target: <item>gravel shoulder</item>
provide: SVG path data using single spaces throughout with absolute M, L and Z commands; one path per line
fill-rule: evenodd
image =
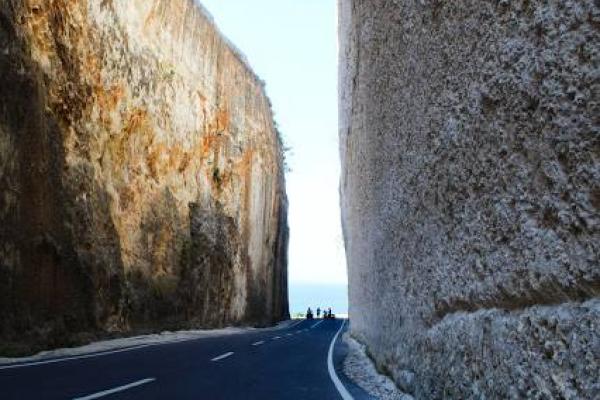
M 348 347 L 348 354 L 344 362 L 344 374 L 369 394 L 374 397 L 381 400 L 414 400 L 413 397 L 399 390 L 390 378 L 384 375 L 378 373 L 376 367 L 367 355 L 365 351 L 365 346 L 354 339 L 346 332 L 342 338 Z

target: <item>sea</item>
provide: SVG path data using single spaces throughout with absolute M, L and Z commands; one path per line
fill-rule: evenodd
M 347 284 L 330 284 L 308 283 L 299 283 L 289 282 L 289 291 L 290 313 L 293 317 L 300 313 L 306 313 L 309 306 L 315 313 L 317 308 L 326 309 L 331 308 L 333 313 L 338 315 L 343 316 L 348 314 L 348 295 Z

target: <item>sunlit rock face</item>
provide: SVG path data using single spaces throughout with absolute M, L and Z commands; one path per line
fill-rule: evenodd
M 592 0 L 570 1 L 428 1 L 340 0 L 340 133 L 343 170 L 341 183 L 343 220 L 349 268 L 351 332 L 366 344 L 381 369 L 390 373 L 401 387 L 422 399 L 467 398 L 600 398 L 600 264 L 600 2 Z
M 268 324 L 287 316 L 287 204 L 282 166 L 282 149 L 262 82 L 254 75 L 241 55 L 223 38 L 205 12 L 191 0 L 72 1 L 2 0 L 0 6 L 0 337 L 7 341 L 40 341 L 47 345 L 63 343 L 76 332 L 112 331 L 123 332 L 144 328 L 219 326 L 227 324 Z

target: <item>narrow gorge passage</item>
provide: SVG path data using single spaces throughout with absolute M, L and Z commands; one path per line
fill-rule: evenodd
M 0 399 L 341 399 L 345 400 L 514 399 L 600 399 L 600 1 L 596 0 L 0 0 Z

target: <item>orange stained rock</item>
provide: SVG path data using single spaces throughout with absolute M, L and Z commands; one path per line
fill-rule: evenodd
M 131 113 L 123 129 L 124 137 L 127 137 L 137 130 L 140 130 L 146 121 L 147 117 L 147 111 L 139 108 L 135 108 Z
M 272 117 L 259 82 L 252 72 L 239 60 L 212 24 L 192 0 L 131 0 L 127 2 L 110 0 L 25 0 L 8 2 L 16 5 L 16 20 L 7 22 L 17 33 L 23 46 L 9 46 L 28 63 L 14 66 L 11 77 L 27 75 L 26 85 L 34 95 L 3 99 L 26 110 L 39 103 L 39 117 L 27 125 L 27 138 L 8 150 L 33 176 L 13 172 L 0 191 L 10 194 L 13 186 L 24 193 L 3 201 L 28 212 L 24 229 L 44 238 L 48 231 L 70 253 L 83 255 L 81 259 L 47 256 L 47 245 L 39 248 L 40 258 L 30 257 L 16 267 L 32 272 L 28 276 L 35 277 L 40 264 L 47 271 L 91 271 L 93 287 L 84 295 L 95 300 L 75 318 L 89 330 L 117 326 L 127 330 L 129 317 L 133 323 L 148 318 L 142 310 L 149 309 L 160 323 L 162 304 L 147 304 L 149 290 L 159 289 L 168 304 L 180 303 L 171 291 L 180 276 L 182 260 L 190 271 L 197 267 L 185 253 L 191 241 L 190 203 L 215 202 L 223 206 L 224 218 L 215 210 L 217 220 L 232 221 L 226 232 L 231 239 L 232 251 L 228 261 L 242 276 L 227 284 L 229 292 L 253 290 L 262 301 L 244 304 L 241 298 L 223 323 L 253 321 L 254 309 L 271 307 L 269 291 L 244 278 L 248 264 L 255 261 L 257 270 L 282 271 L 285 266 L 269 244 L 279 235 L 278 227 L 269 223 L 276 215 L 249 224 L 248 210 L 264 208 L 273 192 L 261 177 L 272 172 L 274 131 L 263 121 Z M 186 304 L 176 319 L 205 318 L 197 303 Z M 48 289 L 44 298 L 58 298 L 65 290 L 48 284 L 52 274 L 35 278 Z M 60 285 L 89 288 L 89 277 L 58 277 Z M 207 287 L 200 276 L 186 287 L 191 299 Z M 60 328 L 62 310 L 71 317 L 75 301 L 63 307 L 53 306 Z M 155 280 L 148 288 L 130 273 L 139 271 Z M 232 107 L 237 98 L 253 96 L 252 107 Z M 0 224 L 21 237 L 20 227 L 5 218 Z M 206 314 L 219 307 L 226 312 L 231 301 L 216 300 Z M 55 146 L 47 146 L 49 136 L 62 152 L 48 156 Z M 140 293 L 112 290 L 129 284 Z M 254 228 L 265 240 L 247 240 Z M 39 159 L 44 162 L 42 173 L 31 167 Z M 175 79 L 165 79 L 165 69 L 177 72 Z M 282 314 L 265 312 L 266 322 Z M 30 287 L 38 286 L 36 279 L 23 280 Z M 120 305 L 132 303 L 131 311 L 122 311 Z M 44 302 L 31 300 L 32 309 Z M 190 112 L 180 112 L 183 107 L 191 107 Z
M 219 133 L 223 132 L 228 131 L 229 127 L 230 120 L 230 116 L 227 110 L 225 109 L 221 109 L 217 112 L 215 122 L 216 120 L 216 131 Z
M 110 113 L 116 109 L 119 102 L 123 99 L 125 90 L 121 82 L 107 89 L 100 85 L 96 86 L 94 90 L 101 121 L 105 125 L 110 123 Z M 128 124 L 132 123 L 131 119 Z M 137 123 L 134 120 L 133 123 Z M 130 130 L 131 128 L 125 128 Z
M 156 180 L 162 175 L 166 169 L 165 167 L 169 164 L 168 147 L 163 143 L 153 145 L 147 157 L 147 166 L 149 170 L 152 177 Z

